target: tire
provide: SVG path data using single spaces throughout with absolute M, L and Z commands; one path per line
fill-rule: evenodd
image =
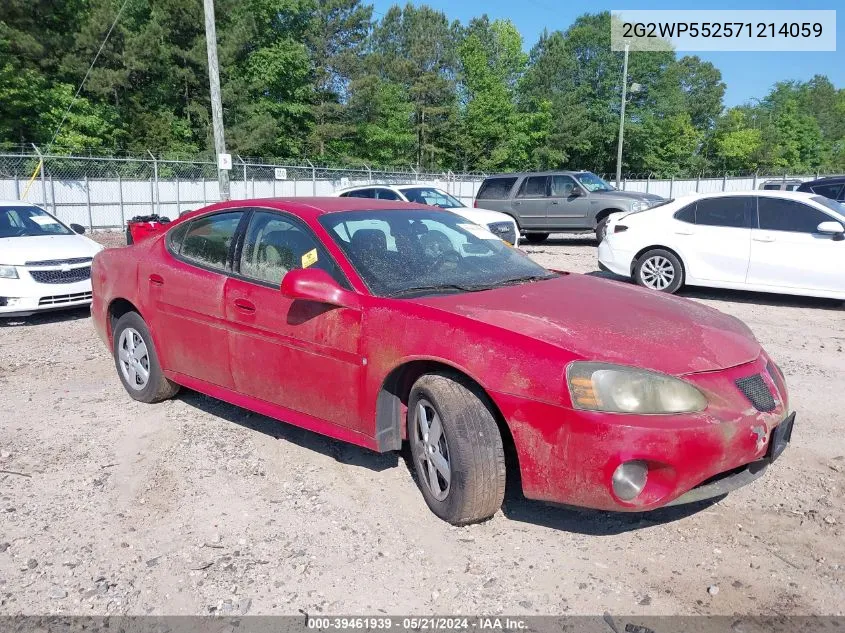
M 598 222 L 595 231 L 596 237 L 598 242 L 601 243 L 605 237 L 606 233 L 606 229 L 608 221 L 607 216 Z
M 684 280 L 684 267 L 676 255 L 666 249 L 652 249 L 641 255 L 638 259 L 634 269 L 634 280 L 639 285 L 666 293 L 673 294 L 683 286 Z
M 532 244 L 538 244 L 543 242 L 549 237 L 550 233 L 527 233 L 525 236 L 526 241 Z
M 482 521 L 491 517 L 500 509 L 504 499 L 506 475 L 505 458 L 501 435 L 487 397 L 480 388 L 458 375 L 447 373 L 433 373 L 422 376 L 413 386 L 409 398 L 408 421 L 408 436 L 418 485 L 430 509 L 440 518 L 454 525 L 462 525 Z M 440 439 L 431 440 L 438 421 L 441 431 Z M 444 462 L 448 468 L 448 480 L 444 476 L 443 469 L 434 464 Z M 431 482 L 432 474 L 436 481 L 436 491 Z M 423 410 L 426 424 L 421 424 Z M 433 455 L 439 456 L 439 460 L 429 458 Z
M 167 379 L 161 368 L 148 327 L 139 314 L 135 312 L 128 312 L 119 318 L 114 328 L 113 339 L 113 354 L 118 375 L 125 389 L 133 399 L 146 403 L 156 403 L 173 397 L 179 390 L 179 386 Z M 130 349 L 138 350 L 135 356 L 137 364 L 128 360 L 131 355 Z M 147 374 L 146 381 L 142 380 L 145 369 Z

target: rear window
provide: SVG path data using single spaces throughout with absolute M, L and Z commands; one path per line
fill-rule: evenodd
M 502 178 L 490 178 L 485 180 L 482 184 L 476 197 L 479 200 L 504 200 L 508 199 L 511 190 L 517 179 L 516 177 L 504 177 Z

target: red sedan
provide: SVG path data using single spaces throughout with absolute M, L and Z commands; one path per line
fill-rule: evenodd
M 377 451 L 398 451 L 408 439 L 421 493 L 436 515 L 458 525 L 493 516 L 504 500 L 506 446 L 513 446 L 524 494 L 528 498 L 608 510 L 639 511 L 721 495 L 758 477 L 789 443 L 793 421 L 783 375 L 742 322 L 698 303 L 598 278 L 546 270 L 487 231 L 450 212 L 411 204 L 355 198 L 232 200 L 180 217 L 163 233 L 126 248 L 106 250 L 94 258 L 92 312 L 98 333 L 113 353 L 118 375 L 131 397 L 150 404 L 176 395 L 180 385 L 304 428 Z

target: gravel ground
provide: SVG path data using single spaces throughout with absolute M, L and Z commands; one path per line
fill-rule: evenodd
M 561 614 L 845 614 L 845 394 L 845 312 L 839 304 L 819 300 L 691 289 L 684 295 L 743 318 L 785 371 L 798 417 L 792 446 L 764 478 L 716 503 L 638 515 L 617 515 L 557 508 L 531 502 L 510 490 L 504 509 L 488 522 L 463 528 L 450 527 L 428 511 L 402 455 L 380 455 L 317 436 L 189 391 L 158 406 L 138 404 L 124 393 L 108 353 L 94 333 L 86 310 L 51 314 L 0 325 L 0 587 L 0 614 L 298 614 L 408 613 Z M 526 250 L 545 266 L 596 274 L 596 246 L 587 236 L 560 236 Z M 114 233 L 98 238 L 115 245 L 123 238 Z

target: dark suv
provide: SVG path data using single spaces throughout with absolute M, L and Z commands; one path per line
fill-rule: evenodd
M 473 206 L 507 213 L 514 218 L 529 242 L 538 243 L 546 239 L 551 232 L 568 232 L 595 231 L 600 242 L 603 238 L 607 217 L 613 212 L 627 212 L 644 210 L 665 200 L 654 194 L 618 190 L 595 174 L 587 171 L 553 171 L 494 175 L 484 179 Z
M 798 188 L 798 191 L 814 193 L 839 202 L 845 202 L 845 176 L 832 176 L 802 183 Z

